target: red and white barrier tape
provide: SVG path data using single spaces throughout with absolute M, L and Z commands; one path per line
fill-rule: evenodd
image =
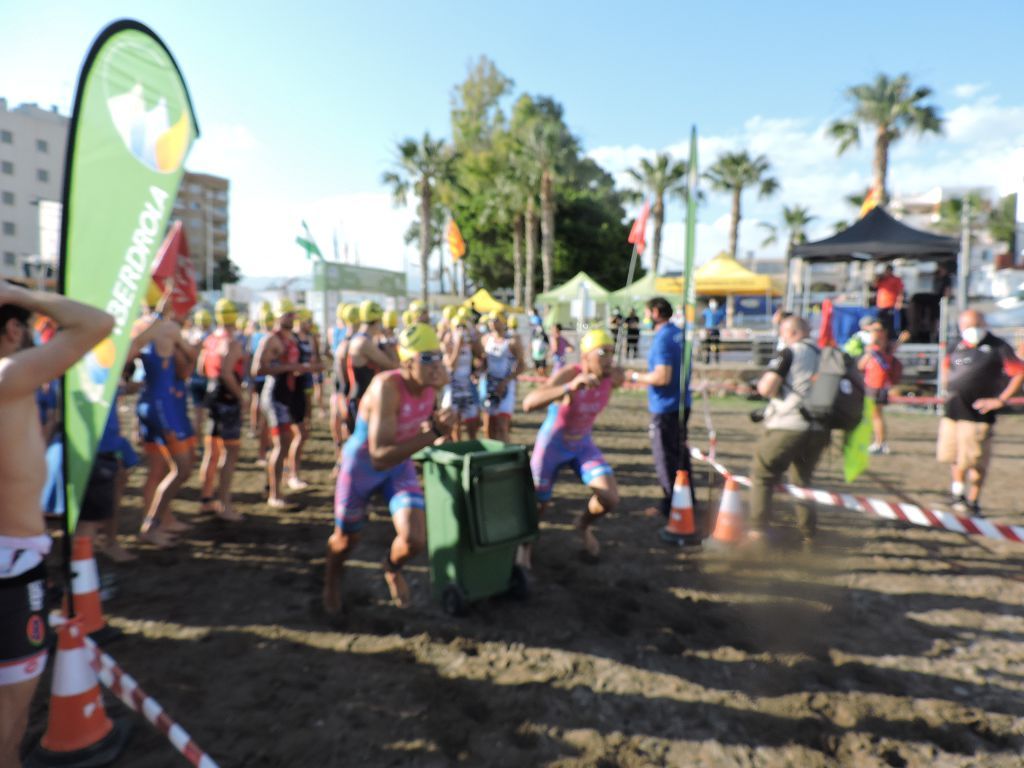
M 996 540 L 1024 543 L 1024 527 L 996 523 L 980 517 L 962 517 L 939 510 L 934 510 L 907 503 L 895 503 L 880 499 L 850 494 L 836 494 L 828 491 L 804 488 L 789 484 L 780 484 L 777 488 L 796 498 L 867 514 L 890 520 L 898 520 L 918 526 L 937 528 L 963 534 L 975 535 Z M 708 464 L 720 474 L 748 487 L 752 484 L 750 478 L 732 473 L 722 464 L 712 459 L 697 448 L 690 448 L 692 459 Z
M 191 738 L 185 730 L 168 716 L 159 703 L 145 693 L 134 679 L 122 670 L 110 656 L 103 652 L 90 638 L 86 637 L 85 642 L 91 654 L 91 662 L 101 682 L 127 706 L 144 717 L 162 733 L 181 754 L 196 768 L 218 768 L 217 763 L 204 752 Z

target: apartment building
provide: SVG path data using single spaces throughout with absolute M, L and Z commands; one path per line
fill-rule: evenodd
M 180 219 L 183 223 L 191 257 L 197 274 L 197 281 L 203 289 L 212 289 L 213 285 L 208 283 L 217 261 L 228 259 L 228 215 L 229 183 L 227 179 L 213 175 L 185 172 L 171 218 Z

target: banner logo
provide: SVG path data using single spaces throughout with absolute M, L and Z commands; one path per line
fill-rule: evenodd
M 103 340 L 85 355 L 81 365 L 77 366 L 81 389 L 91 403 L 98 404 L 105 402 L 103 397 L 105 386 L 115 361 L 117 351 L 113 339 L 109 337 Z
M 142 85 L 136 84 L 129 92 L 111 97 L 107 101 L 107 107 L 114 125 L 126 147 L 136 159 L 152 170 L 163 173 L 173 173 L 180 168 L 191 141 L 191 128 L 187 110 L 180 109 L 180 115 L 175 123 L 171 126 L 166 98 L 160 97 L 154 107 L 147 110 Z

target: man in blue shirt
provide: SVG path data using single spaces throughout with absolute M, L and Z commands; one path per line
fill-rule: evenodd
M 716 363 L 720 361 L 720 326 L 727 316 L 724 308 L 720 307 L 716 299 L 711 299 L 703 312 L 704 330 L 703 358 L 705 363 L 710 363 L 713 353 Z
M 654 333 L 648 356 L 648 373 L 631 373 L 631 381 L 648 385 L 648 406 L 651 417 L 649 432 L 657 476 L 664 495 L 660 506 L 649 509 L 648 513 L 654 516 L 659 512 L 667 519 L 670 513 L 672 492 L 677 470 L 683 469 L 690 473 L 691 465 L 685 434 L 681 434 L 680 407 L 680 382 L 683 345 L 683 331 L 672 322 L 672 308 L 668 301 L 660 296 L 647 301 L 646 316 L 653 323 Z

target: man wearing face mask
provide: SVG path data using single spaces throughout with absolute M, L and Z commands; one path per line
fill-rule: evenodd
M 962 339 L 944 361 L 942 375 L 942 387 L 948 394 L 938 434 L 937 461 L 951 465 L 952 479 L 951 489 L 953 510 L 961 513 L 980 514 L 979 498 L 991 452 L 991 442 L 996 414 L 1024 385 L 1024 365 L 1008 343 L 989 332 L 985 326 L 984 317 L 976 310 L 966 310 L 959 316 L 959 326 Z
M 704 329 L 704 343 L 703 358 L 705 363 L 711 363 L 713 354 L 715 363 L 720 362 L 720 343 L 721 337 L 720 326 L 725 319 L 726 313 L 724 308 L 720 307 L 716 299 L 710 299 L 707 306 L 703 311 Z

